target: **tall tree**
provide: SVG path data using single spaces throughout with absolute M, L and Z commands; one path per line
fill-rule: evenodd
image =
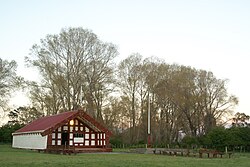
M 59 35 L 49 35 L 44 39 L 42 39 L 40 45 L 35 44 L 31 50 L 31 56 L 26 58 L 27 62 L 33 66 L 39 69 L 43 81 L 40 83 L 33 84 L 32 98 L 33 102 L 40 105 L 40 107 L 47 111 L 47 114 L 56 114 L 60 108 L 61 111 L 74 109 L 84 105 L 88 112 L 99 119 L 102 119 L 102 106 L 105 98 L 110 92 L 113 75 L 113 60 L 118 54 L 116 46 L 111 43 L 107 43 L 100 41 L 96 35 L 87 29 L 79 28 L 70 28 L 66 29 L 63 29 Z
M 208 132 L 212 127 L 216 126 L 216 122 L 221 118 L 221 116 L 231 111 L 233 107 L 237 104 L 237 99 L 235 96 L 229 95 L 226 89 L 226 81 L 218 79 L 210 72 L 203 71 L 188 67 L 176 65 L 172 65 L 165 69 L 165 76 L 162 72 L 162 79 L 158 79 L 156 83 L 156 89 L 154 89 L 157 99 L 157 103 L 159 108 L 160 114 L 160 123 L 166 118 L 166 123 L 165 127 L 170 134 L 166 134 L 167 138 L 169 137 L 169 141 L 175 140 L 178 135 L 178 131 L 181 130 L 187 134 L 194 136 L 201 135 Z M 162 132 L 160 136 L 165 133 Z
M 234 106 L 238 104 L 238 98 L 233 95 L 229 95 L 226 88 L 227 80 L 218 79 L 214 76 L 212 72 L 208 72 L 203 70 L 199 70 L 197 74 L 196 80 L 197 100 L 196 108 L 200 114 L 201 112 L 203 116 L 203 133 L 207 133 L 216 125 L 216 121 L 217 121 L 224 115 L 228 113 L 232 113 L 232 110 Z
M 153 91 L 156 97 L 155 100 L 159 114 L 159 121 L 158 128 L 159 130 L 156 138 L 158 143 L 170 143 L 174 141 L 178 135 L 178 132 L 181 128 L 181 122 L 179 109 L 173 100 L 172 95 L 170 90 L 175 90 L 174 86 L 176 85 L 171 83 L 174 82 L 173 77 L 173 73 L 175 66 L 171 66 L 167 64 L 163 63 L 161 63 L 156 70 L 156 74 L 158 74 L 153 77 L 159 78 L 158 79 L 154 79 L 155 86 L 154 85 Z M 155 80 L 157 80 L 157 82 L 155 82 Z
M 131 104 L 130 107 L 131 118 L 130 118 L 132 121 L 130 137 L 131 138 L 131 142 L 133 142 L 136 140 L 135 137 L 135 133 L 136 123 L 138 116 L 138 112 L 136 112 L 138 108 L 138 94 L 139 84 L 141 73 L 142 56 L 140 54 L 136 53 L 131 55 L 120 63 L 118 66 L 119 86 L 121 90 L 122 95 L 128 97 Z
M 2 60 L 0 57 L 0 98 L 0 117 L 4 116 L 4 111 L 6 110 L 8 99 L 10 98 L 11 92 L 22 86 L 23 82 L 24 81 L 22 77 L 17 76 L 16 72 L 17 64 L 14 60 L 12 61 Z

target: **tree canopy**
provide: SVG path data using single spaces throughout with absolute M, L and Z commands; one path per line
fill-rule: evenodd
M 206 135 L 220 123 L 220 119 L 225 115 L 232 113 L 234 106 L 238 104 L 238 99 L 234 95 L 230 95 L 227 90 L 227 84 L 228 80 L 218 79 L 212 72 L 187 66 L 175 64 L 168 64 L 163 60 L 154 57 L 144 58 L 138 52 L 130 55 L 116 64 L 115 59 L 118 54 L 117 46 L 111 43 L 103 42 L 91 31 L 86 29 L 80 28 L 63 28 L 59 34 L 51 34 L 42 39 L 39 43 L 32 46 L 30 55 L 25 58 L 28 65 L 39 70 L 41 81 L 33 82 L 29 82 L 30 98 L 33 106 L 22 106 L 15 110 L 11 111 L 9 115 L 13 121 L 21 124 L 25 124 L 35 119 L 44 115 L 50 115 L 75 109 L 84 108 L 87 112 L 100 121 L 105 124 L 119 137 L 119 141 L 127 143 L 132 143 L 145 142 L 147 139 L 147 112 L 150 106 L 151 116 L 151 135 L 153 143 L 175 143 L 181 140 L 180 133 L 184 133 L 187 137 L 186 141 L 191 141 L 191 139 Z M 18 86 L 22 78 L 18 77 L 15 72 L 17 63 L 0 60 L 0 95 L 7 97 L 11 90 Z M 234 120 L 240 122 L 249 118 L 239 114 Z M 0 99 L 0 106 L 4 104 L 7 98 Z
M 5 108 L 7 104 L 7 100 L 9 99 L 10 95 L 10 93 L 16 89 L 16 88 L 20 87 L 23 81 L 23 78 L 18 76 L 17 76 L 16 72 L 17 64 L 13 59 L 12 61 L 2 60 L 0 57 L 0 97 L 1 95 L 0 102 L 0 108 L 4 109 Z
M 69 28 L 67 29 L 63 29 L 59 35 L 47 35 L 45 39 L 42 39 L 40 44 L 35 44 L 31 50 L 31 56 L 26 58 L 27 62 L 39 70 L 42 78 L 42 83 L 32 83 L 31 97 L 35 106 L 44 111 L 46 115 L 55 114 L 60 111 L 65 111 L 75 109 L 80 106 L 84 106 L 90 114 L 99 119 L 102 119 L 102 107 L 104 102 L 104 98 L 111 92 L 113 80 L 113 60 L 118 54 L 116 46 L 111 43 L 102 42 L 96 35 L 89 30 L 80 28 Z

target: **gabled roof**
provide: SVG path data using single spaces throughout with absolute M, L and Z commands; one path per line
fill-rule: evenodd
M 99 123 L 93 118 L 83 111 L 81 110 L 77 110 L 75 111 L 71 111 L 65 112 L 55 115 L 43 117 L 36 120 L 27 125 L 13 133 L 13 135 L 18 134 L 29 133 L 36 132 L 40 132 L 43 136 L 53 132 L 54 130 L 63 125 L 67 123 L 71 120 L 77 118 L 80 120 L 95 131 L 98 132 L 105 132 L 109 134 L 110 136 L 111 132 L 110 131 Z

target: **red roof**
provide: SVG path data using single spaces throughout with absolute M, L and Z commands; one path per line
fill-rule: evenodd
M 88 125 L 97 129 L 104 132 L 108 132 L 111 134 L 108 129 L 103 126 L 99 123 L 93 118 L 86 113 L 82 111 L 80 111 L 76 110 L 78 111 L 73 111 L 65 112 L 55 115 L 43 117 L 36 120 L 27 125 L 13 133 L 21 133 L 38 132 L 42 132 L 44 136 L 45 135 L 52 132 L 52 131 L 56 129 L 63 124 L 65 124 L 70 121 L 70 120 L 75 118 L 78 117 L 83 120 L 85 120 Z

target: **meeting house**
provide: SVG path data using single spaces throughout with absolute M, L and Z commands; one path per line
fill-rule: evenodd
M 112 133 L 105 127 L 97 121 L 92 117 L 82 110 L 78 110 L 72 111 L 65 112 L 55 115 L 42 117 L 34 121 L 13 133 L 13 139 L 12 148 L 20 148 L 52 152 L 108 152 L 112 151 L 109 141 Z

